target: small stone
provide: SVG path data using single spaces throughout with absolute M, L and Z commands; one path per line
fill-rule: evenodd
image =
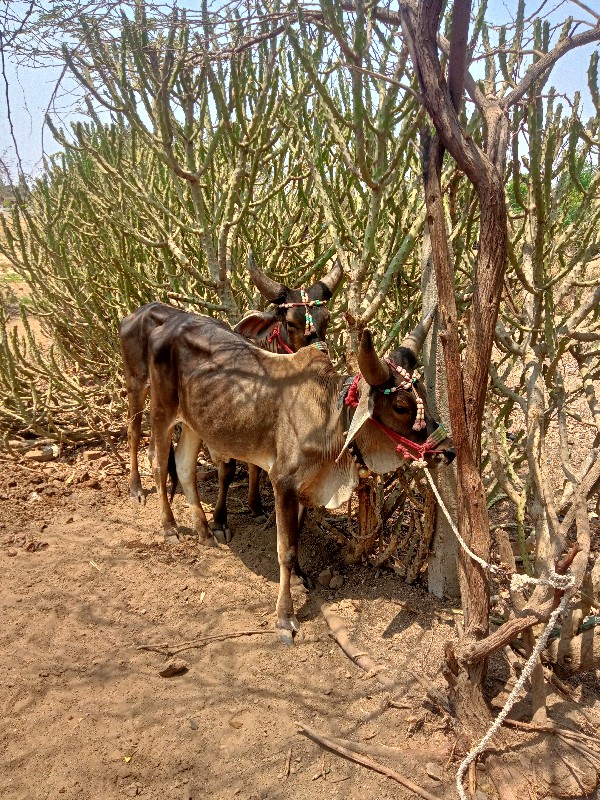
M 40 677 L 49 677 L 49 672 L 47 671 L 41 671 L 39 674 Z
M 58 457 L 60 451 L 56 445 L 48 447 L 35 449 L 29 451 L 24 455 L 27 459 L 39 462 L 46 462 Z
M 218 478 L 218 471 L 215 469 L 199 469 L 197 473 L 197 478 L 199 482 L 205 482 L 214 479 Z
M 101 450 L 88 450 L 84 452 L 83 457 L 84 461 L 90 462 L 101 458 L 106 455 L 105 451 Z
M 74 522 L 74 518 L 71 516 L 65 520 L 65 524 L 70 524 Z
M 188 667 L 186 663 L 181 659 L 173 659 L 167 663 L 159 673 L 163 677 L 169 677 L 184 673 L 188 671 Z
M 346 679 L 351 679 L 352 676 L 350 672 L 349 671 L 345 671 L 344 675 Z
M 442 767 L 434 762 L 429 762 L 425 764 L 425 770 L 430 777 L 434 780 L 438 781 L 442 781 L 444 777 L 444 773 Z
M 338 589 L 342 587 L 344 582 L 344 578 L 340 575 L 336 573 L 331 579 L 329 583 L 329 588 L 333 590 Z
M 319 582 L 324 588 L 328 588 L 333 577 L 331 570 L 325 569 L 319 574 L 318 579 Z
M 10 557 L 18 556 L 17 555 L 17 550 L 13 548 L 11 548 L 7 551 L 7 555 Z
M 190 728 L 193 730 L 197 730 L 199 727 L 198 721 L 194 719 L 190 719 L 189 724 L 190 722 Z
M 137 796 L 139 792 L 139 787 L 135 784 L 131 784 L 127 786 L 126 786 L 123 791 L 126 796 L 133 797 Z

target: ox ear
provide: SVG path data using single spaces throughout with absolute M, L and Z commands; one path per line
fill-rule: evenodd
M 417 359 L 433 322 L 437 309 L 437 303 L 423 318 L 417 325 L 413 331 L 403 340 L 401 346 L 409 350 L 414 354 Z
M 268 334 L 278 321 L 276 314 L 267 312 L 251 311 L 240 320 L 233 329 L 236 332 L 247 338 L 254 339 L 258 339 L 263 337 Z
M 375 351 L 371 333 L 368 329 L 365 329 L 362 335 L 358 353 L 358 361 L 360 370 L 363 376 L 369 385 L 375 387 L 383 385 L 390 379 L 391 373 L 389 366 L 383 361 L 379 357 Z
M 326 291 L 324 294 L 324 299 L 329 299 L 335 292 L 344 276 L 341 264 L 338 257 L 333 267 L 318 283 L 322 284 Z
M 286 286 L 273 280 L 268 277 L 257 268 L 252 250 L 248 258 L 248 270 L 251 280 L 264 298 L 270 302 L 284 302 L 289 290 Z
M 336 461 L 338 461 L 358 434 L 362 427 L 373 414 L 373 410 L 374 400 L 370 391 L 365 391 L 360 393 L 359 400 L 353 416 L 341 451 Z

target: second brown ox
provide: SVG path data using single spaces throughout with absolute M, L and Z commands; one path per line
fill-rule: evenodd
M 276 356 L 260 349 L 208 317 L 192 317 L 168 321 L 150 335 L 148 348 L 151 395 L 151 423 L 154 439 L 153 470 L 158 492 L 164 536 L 177 536 L 177 527 L 166 491 L 167 468 L 172 428 L 180 420 L 183 428 L 175 456 L 178 477 L 191 510 L 193 526 L 202 544 L 214 543 L 198 494 L 196 479 L 196 460 L 202 441 L 209 447 L 213 459 L 240 459 L 260 466 L 268 472 L 274 491 L 280 576 L 276 626 L 281 640 L 290 643 L 299 629 L 290 592 L 291 570 L 299 571 L 297 551 L 300 507 L 322 506 L 333 508 L 347 501 L 358 482 L 359 462 L 379 474 L 397 469 L 408 456 L 429 462 L 450 460 L 454 456 L 448 436 L 428 412 L 423 387 L 411 381 L 418 350 L 424 340 L 423 324 L 384 362 L 375 353 L 370 332 L 364 331 L 357 357 L 362 375 L 354 377 L 348 398 L 348 382 L 336 373 L 327 354 L 309 346 L 290 356 Z M 348 431 L 348 407 L 357 407 Z

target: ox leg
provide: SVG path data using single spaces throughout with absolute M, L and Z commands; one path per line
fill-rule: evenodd
M 196 475 L 198 454 L 202 445 L 202 440 L 196 432 L 184 424 L 175 454 L 175 460 L 178 478 L 190 509 L 192 520 L 192 526 L 198 537 L 199 544 L 212 546 L 215 544 L 208 525 L 207 519 L 199 498 Z
M 314 584 L 310 577 L 304 572 L 300 566 L 298 558 L 298 552 L 296 548 L 296 559 L 293 568 L 294 573 L 301 579 L 302 583 L 307 590 L 314 589 Z M 307 510 L 301 503 L 299 507 L 297 527 L 298 539 L 303 528 Z
M 248 464 L 248 477 L 249 481 L 248 496 L 248 503 L 252 517 L 254 517 L 256 522 L 260 524 L 266 522 L 266 515 L 260 494 L 260 479 L 261 471 L 260 467 L 252 464 Z
M 129 483 L 130 495 L 141 504 L 145 504 L 146 494 L 142 486 L 139 472 L 138 457 L 139 446 L 141 440 L 142 418 L 145 400 L 148 390 L 148 384 L 140 386 L 136 381 L 127 384 L 128 412 L 128 438 L 130 461 L 130 470 Z
M 157 489 L 161 519 L 161 525 L 166 542 L 174 537 L 180 539 L 179 534 L 167 493 L 167 483 L 169 452 L 171 444 L 172 426 L 157 424 L 154 420 L 152 438 L 152 469 Z
M 279 592 L 276 606 L 277 616 L 276 627 L 280 641 L 286 644 L 293 644 L 294 634 L 300 630 L 300 624 L 295 616 L 290 587 L 292 570 L 297 564 L 297 545 L 298 511 L 299 507 L 297 492 L 284 481 L 273 481 L 275 500 L 277 535 L 277 547 L 280 572 Z
M 220 543 L 224 544 L 230 542 L 232 537 L 228 524 L 227 507 L 227 495 L 229 487 L 235 476 L 236 462 L 233 458 L 227 461 L 219 461 L 218 466 L 218 475 L 219 489 L 217 502 L 213 514 L 213 522 L 211 526 L 214 536 Z

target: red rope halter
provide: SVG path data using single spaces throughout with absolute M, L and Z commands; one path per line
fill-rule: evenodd
M 443 430 L 441 426 L 421 445 L 402 436 L 374 418 L 370 417 L 371 421 L 396 445 L 396 452 L 406 460 L 413 459 L 419 466 L 425 466 L 425 455 L 435 451 L 440 439 L 440 433 L 437 431 Z M 345 405 L 355 408 L 357 407 L 359 400 L 358 384 L 362 373 L 358 373 L 353 380 L 344 399 Z M 407 448 L 411 448 L 417 453 L 415 455 Z M 426 423 L 423 416 L 424 428 Z
M 274 340 L 278 348 L 282 351 L 288 354 L 292 354 L 295 352 L 291 350 L 283 340 L 281 336 L 279 322 L 273 329 L 267 340 L 270 345 Z

